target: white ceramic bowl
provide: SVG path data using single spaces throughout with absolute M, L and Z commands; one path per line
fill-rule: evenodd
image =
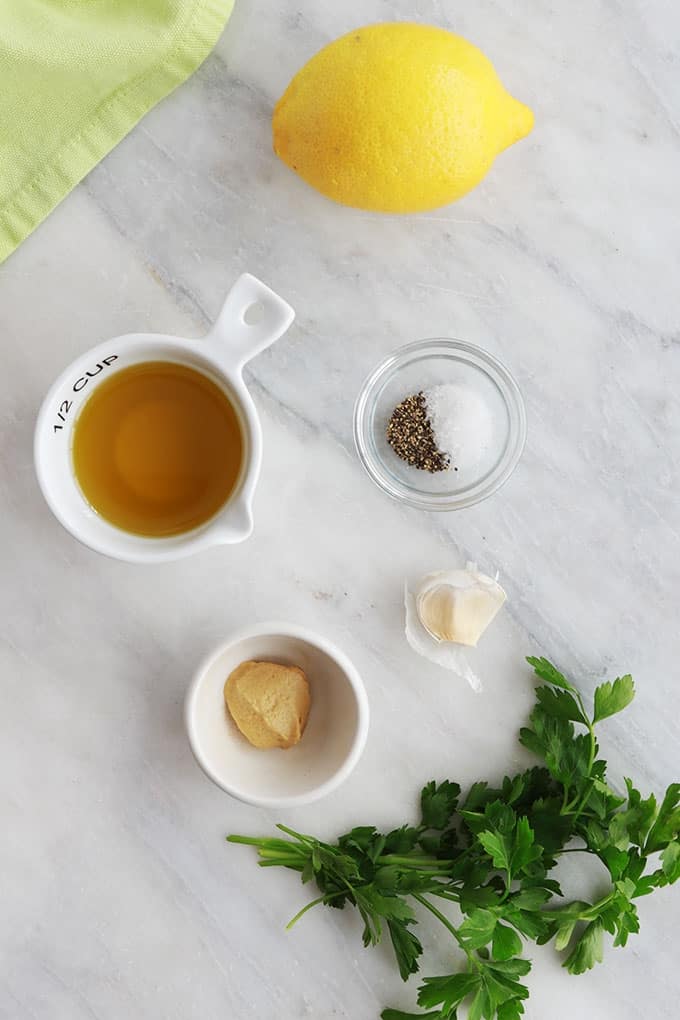
M 311 803 L 336 789 L 354 769 L 365 746 L 369 722 L 369 707 L 364 685 L 357 671 L 345 654 L 324 638 L 302 627 L 285 623 L 265 623 L 236 633 L 207 657 L 196 672 L 186 697 L 185 720 L 189 740 L 196 760 L 208 777 L 226 792 L 241 800 L 258 806 L 279 807 Z M 287 750 L 259 750 L 250 745 L 237 728 L 226 708 L 223 692 L 225 681 L 232 670 L 245 660 L 269 661 L 302 667 L 308 678 L 311 692 L 311 709 L 306 729 L 299 744 Z

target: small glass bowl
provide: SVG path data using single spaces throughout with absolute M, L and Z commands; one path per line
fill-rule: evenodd
M 410 506 L 430 511 L 448 511 L 468 507 L 489 497 L 507 481 L 519 461 L 525 444 L 527 428 L 525 406 L 518 386 L 511 374 L 498 360 L 479 347 L 460 340 L 442 338 L 422 340 L 402 347 L 379 363 L 365 381 L 355 405 L 354 418 L 354 436 L 359 458 L 373 481 L 393 498 Z M 489 448 L 474 469 L 456 471 L 452 468 L 432 474 L 409 465 L 397 455 L 387 442 L 386 429 L 393 410 L 407 396 L 439 384 L 458 383 L 472 388 L 487 403 L 493 426 L 493 438 Z

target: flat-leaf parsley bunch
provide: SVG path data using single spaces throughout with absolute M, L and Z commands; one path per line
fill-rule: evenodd
M 578 690 L 546 659 L 528 659 L 541 681 L 529 726 L 520 730 L 520 740 L 543 764 L 504 780 L 498 789 L 477 781 L 461 800 L 461 787 L 453 781 L 431 782 L 421 792 L 421 821 L 383 834 L 368 825 L 355 828 L 332 845 L 279 825 L 288 838 L 229 837 L 230 842 L 256 846 L 262 867 L 282 866 L 299 872 L 303 883 L 315 882 L 320 893 L 291 920 L 289 928 L 312 906 L 354 907 L 363 919 L 365 947 L 389 938 L 402 979 L 418 971 L 422 946 L 415 932 L 417 904 L 440 922 L 463 953 L 464 969 L 452 974 L 425 978 L 418 992 L 418 1005 L 428 1012 L 415 1014 L 385 1008 L 382 1020 L 456 1020 L 460 1005 L 468 1005 L 468 1020 L 520 1020 L 529 991 L 523 981 L 532 966 L 521 954 L 524 940 L 544 944 L 554 939 L 556 949 L 567 953 L 564 965 L 571 974 L 580 974 L 602 961 L 605 932 L 613 936 L 614 946 L 625 946 L 629 936 L 639 930 L 636 899 L 680 879 L 680 783 L 671 784 L 659 804 L 653 793 L 645 799 L 627 778 L 625 797 L 617 794 L 608 783 L 595 732 L 596 724 L 628 707 L 635 693 L 630 675 L 603 684 L 595 690 L 593 711 L 590 715 Z M 608 893 L 594 903 L 579 900 L 561 906 L 562 890 L 551 873 L 564 852 L 581 852 L 597 856 L 610 876 Z M 455 903 L 463 919 L 455 924 L 441 908 Z

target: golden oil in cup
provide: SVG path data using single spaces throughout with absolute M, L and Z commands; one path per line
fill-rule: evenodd
M 167 537 L 191 531 L 212 518 L 226 504 L 240 477 L 244 453 L 244 442 L 238 416 L 225 392 L 205 374 L 184 364 L 164 361 L 147 361 L 124 368 L 100 383 L 81 409 L 74 426 L 72 445 L 73 467 L 77 482 L 87 502 L 108 522 L 125 531 L 147 537 Z

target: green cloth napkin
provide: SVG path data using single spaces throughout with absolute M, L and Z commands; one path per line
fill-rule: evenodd
M 0 0 L 0 259 L 1 263 L 98 161 L 116 145 L 151 107 L 193 73 L 214 46 L 231 12 L 234 0 Z

